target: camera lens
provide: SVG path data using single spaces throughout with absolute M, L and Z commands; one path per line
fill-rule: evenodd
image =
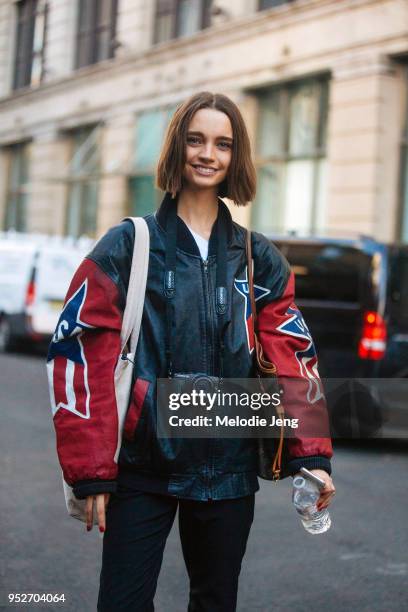
M 198 392 L 202 390 L 206 393 L 211 393 L 216 390 L 215 385 L 211 377 L 203 375 L 199 375 L 194 378 L 193 383 L 193 388 L 198 391 Z

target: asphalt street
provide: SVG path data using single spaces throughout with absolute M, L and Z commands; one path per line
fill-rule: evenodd
M 331 510 L 333 528 L 326 534 L 314 537 L 304 531 L 291 504 L 291 484 L 289 480 L 277 484 L 262 483 L 256 498 L 256 512 L 240 579 L 238 612 L 304 612 L 314 609 L 324 612 L 401 612 L 408 609 L 408 490 L 407 486 L 408 445 L 385 442 L 361 446 L 355 442 L 353 446 L 337 444 L 333 467 L 337 494 Z M 0 357 L 1 450 L 0 461 L 1 504 L 0 555 L 0 609 L 8 609 L 8 593 L 56 593 L 65 595 L 65 603 L 14 605 L 16 609 L 59 610 L 86 612 L 96 610 L 96 605 L 102 540 L 95 529 L 88 534 L 82 524 L 66 515 L 61 485 L 61 474 L 57 460 L 43 356 L 14 354 Z M 176 521 L 167 544 L 155 602 L 157 612 L 182 612 L 187 609 L 188 581 L 182 558 Z

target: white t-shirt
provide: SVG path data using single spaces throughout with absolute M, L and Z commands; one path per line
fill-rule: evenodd
M 205 239 L 201 236 L 195 232 L 188 226 L 190 231 L 194 238 L 196 242 L 203 260 L 206 260 L 208 256 L 208 251 L 209 241 Z

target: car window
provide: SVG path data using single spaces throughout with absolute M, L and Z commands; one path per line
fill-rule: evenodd
M 33 251 L 10 248 L 2 248 L 0 251 L 0 278 L 4 278 L 8 277 L 16 279 L 27 276 L 27 271 L 31 266 L 33 259 Z
M 371 262 L 371 256 L 361 252 L 357 248 L 333 244 L 293 244 L 281 242 L 275 242 L 288 260 L 296 276 L 296 294 L 298 299 L 305 299 L 326 300 L 357 303 L 362 299 L 362 280 L 368 281 Z
M 44 298 L 63 299 L 66 293 L 71 280 L 77 268 L 84 257 L 84 253 L 75 249 L 60 249 L 44 248 L 40 253 L 37 263 L 37 271 L 36 275 L 37 291 L 39 297 Z

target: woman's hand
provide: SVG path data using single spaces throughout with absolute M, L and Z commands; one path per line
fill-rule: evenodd
M 333 497 L 335 494 L 335 488 L 333 482 L 331 478 L 326 471 L 319 469 L 313 469 L 309 471 L 314 473 L 325 481 L 325 487 L 320 490 L 320 496 L 317 502 L 316 506 L 319 511 L 324 509 L 328 507 L 331 502 Z
M 105 532 L 106 527 L 105 516 L 105 511 L 109 501 L 110 493 L 102 494 L 104 493 L 91 496 L 87 496 L 86 501 L 86 525 L 87 531 L 91 531 L 93 524 L 93 519 L 94 503 L 96 503 L 96 509 L 99 529 L 101 533 Z

